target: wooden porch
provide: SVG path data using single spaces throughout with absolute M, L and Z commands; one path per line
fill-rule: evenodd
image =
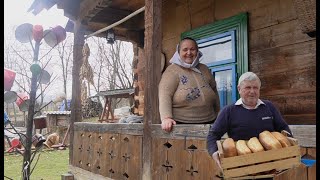
M 74 124 L 74 144 L 72 162 L 69 167 L 73 174 L 75 179 L 131 179 L 133 180 L 142 179 L 144 162 L 143 157 L 145 153 L 142 147 L 145 145 L 143 133 L 143 124 L 114 124 L 86 123 L 80 122 Z M 159 125 L 150 125 L 152 143 L 151 144 L 151 160 L 151 165 L 152 179 L 166 180 L 189 179 L 221 179 L 215 176 L 218 172 L 218 168 L 213 160 L 209 155 L 206 148 L 206 138 L 210 124 L 206 125 L 176 125 L 172 133 L 164 133 Z M 316 129 L 314 125 L 291 125 L 290 127 L 301 148 L 301 156 L 308 154 L 315 158 L 316 156 Z M 312 179 L 316 179 L 316 164 L 309 168 L 302 164 L 299 167 L 292 169 L 274 177 L 274 179 L 289 179 L 293 180 Z
M 165 54 L 167 66 L 182 33 L 209 25 L 242 13 L 248 14 L 248 24 L 245 28 L 248 41 L 241 45 L 241 49 L 245 49 L 244 58 L 248 59 L 248 66 L 243 68 L 257 73 L 264 85 L 261 90 L 261 97 L 273 101 L 291 128 L 301 147 L 301 154 L 316 158 L 316 80 L 315 55 L 316 39 L 312 34 L 315 30 L 314 22 L 315 14 L 305 18 L 301 17 L 302 10 L 313 11 L 315 6 L 315 1 L 283 0 L 233 0 L 229 1 L 217 0 L 117 0 L 57 0 L 58 7 L 64 10 L 65 15 L 73 21 L 70 31 L 74 33 L 74 55 L 72 97 L 71 124 L 70 169 L 75 179 L 130 179 L 134 180 L 169 179 L 216 179 L 217 168 L 206 150 L 206 135 L 210 125 L 176 125 L 172 133 L 166 133 L 161 130 L 158 107 L 158 85 L 161 75 L 161 54 Z M 134 43 L 134 61 L 139 60 L 134 67 L 135 77 L 135 99 L 139 100 L 136 108 L 138 113 L 144 116 L 144 124 L 120 124 L 86 123 L 81 122 L 81 110 L 79 74 L 82 61 L 82 49 L 86 36 L 123 18 L 141 7 L 145 7 L 145 11 L 129 21 L 114 28 L 117 37 L 121 40 L 129 41 Z M 309 168 L 302 165 L 278 176 L 273 179 L 307 180 L 316 179 L 316 164 Z M 306 3 L 305 10 L 299 5 Z M 96 36 L 104 37 L 104 33 Z

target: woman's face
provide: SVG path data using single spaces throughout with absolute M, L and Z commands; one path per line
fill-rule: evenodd
M 180 48 L 179 53 L 181 60 L 188 64 L 192 64 L 197 55 L 197 47 L 194 41 L 186 39 L 187 40 L 183 40 L 180 44 Z

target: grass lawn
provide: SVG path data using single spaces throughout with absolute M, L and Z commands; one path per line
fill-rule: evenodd
M 31 170 L 36 162 L 39 154 L 40 156 L 37 164 L 32 174 L 30 179 L 35 180 L 61 180 L 61 175 L 68 172 L 69 156 L 69 148 L 64 150 L 51 150 L 53 151 L 44 150 L 36 154 L 36 155 L 32 163 Z M 20 180 L 22 177 L 22 172 L 21 174 L 22 166 L 23 156 L 19 154 L 11 154 L 5 153 L 4 158 L 4 175 L 12 179 L 16 180 Z M 6 179 L 8 178 L 3 178 Z

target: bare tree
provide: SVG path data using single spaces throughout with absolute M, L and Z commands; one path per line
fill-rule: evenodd
M 67 94 L 68 76 L 71 72 L 70 70 L 72 70 L 73 46 L 73 41 L 70 41 L 70 39 L 73 39 L 69 36 L 72 34 L 68 34 L 68 35 L 65 41 L 64 41 L 59 44 L 58 45 L 56 49 L 57 50 L 60 62 L 62 73 L 63 89 L 66 96 L 67 96 Z M 65 105 L 65 110 L 69 110 L 68 104 L 67 100 L 64 101 Z
M 100 38 L 93 38 L 93 42 L 91 46 L 97 46 L 96 52 L 91 55 L 95 60 L 95 62 L 93 65 L 94 72 L 96 76 L 95 79 L 97 81 L 97 85 L 95 88 L 96 91 L 100 91 L 101 88 L 110 90 L 132 88 L 133 84 L 133 78 L 132 67 L 131 63 L 133 58 L 133 53 L 132 46 L 130 49 L 130 44 L 126 42 L 120 41 L 115 41 L 114 45 L 107 44 L 105 40 Z
M 91 59 L 90 63 L 93 69 L 95 85 L 94 88 L 97 92 L 104 90 L 126 89 L 133 87 L 133 76 L 132 69 L 133 51 L 132 44 L 128 42 L 120 41 L 115 41 L 113 45 L 107 44 L 104 38 L 99 38 L 95 37 L 90 39 L 87 43 L 88 43 L 92 52 L 90 57 Z M 112 101 L 113 110 L 119 101 Z M 98 97 L 99 102 L 101 102 L 100 98 Z
M 4 48 L 8 52 L 6 54 L 8 59 L 5 62 L 14 70 L 15 70 L 22 80 L 23 86 L 19 82 L 19 78 L 17 78 L 16 84 L 26 92 L 30 95 L 30 102 L 28 106 L 28 120 L 26 124 L 26 128 L 27 128 L 25 136 L 27 138 L 23 144 L 25 151 L 23 155 L 23 179 L 29 179 L 30 173 L 31 175 L 30 169 L 33 158 L 31 150 L 32 140 L 33 129 L 33 120 L 34 116 L 40 109 L 42 105 L 44 96 L 44 91 L 47 89 L 42 87 L 41 77 L 43 73 L 43 70 L 49 63 L 52 58 L 50 55 L 48 58 L 48 53 L 42 53 L 39 51 L 40 49 L 41 42 L 37 40 L 33 46 L 33 41 L 29 40 L 31 47 L 25 46 L 21 49 L 17 49 L 21 46 L 14 45 L 10 43 L 15 43 L 12 38 L 11 41 L 6 41 L 7 43 Z M 38 109 L 36 106 L 36 100 L 39 96 L 41 99 Z M 13 56 L 17 56 L 14 61 L 10 58 L 11 54 Z M 31 58 L 27 56 L 31 54 Z M 40 68 L 42 69 L 36 70 Z M 49 83 L 47 86 L 51 84 Z

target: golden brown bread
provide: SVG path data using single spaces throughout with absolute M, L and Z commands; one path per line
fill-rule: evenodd
M 222 146 L 224 153 L 224 157 L 230 157 L 237 156 L 236 146 L 234 140 L 232 138 L 228 138 L 224 140 L 222 144 Z
M 291 144 L 287 138 L 288 137 L 286 137 L 282 134 L 279 132 L 275 131 L 270 133 L 281 143 L 282 147 L 287 147 L 291 146 Z
M 236 143 L 236 148 L 238 155 L 242 155 L 252 153 L 251 151 L 246 144 L 247 143 L 243 140 L 238 140 Z
M 259 141 L 257 137 L 252 137 L 252 139 L 251 137 L 247 143 L 248 148 L 249 148 L 253 153 L 258 152 L 264 151 L 264 149 L 260 142 Z
M 282 146 L 280 142 L 268 131 L 264 131 L 259 134 L 259 140 L 263 147 L 267 150 L 278 149 L 282 148 Z

